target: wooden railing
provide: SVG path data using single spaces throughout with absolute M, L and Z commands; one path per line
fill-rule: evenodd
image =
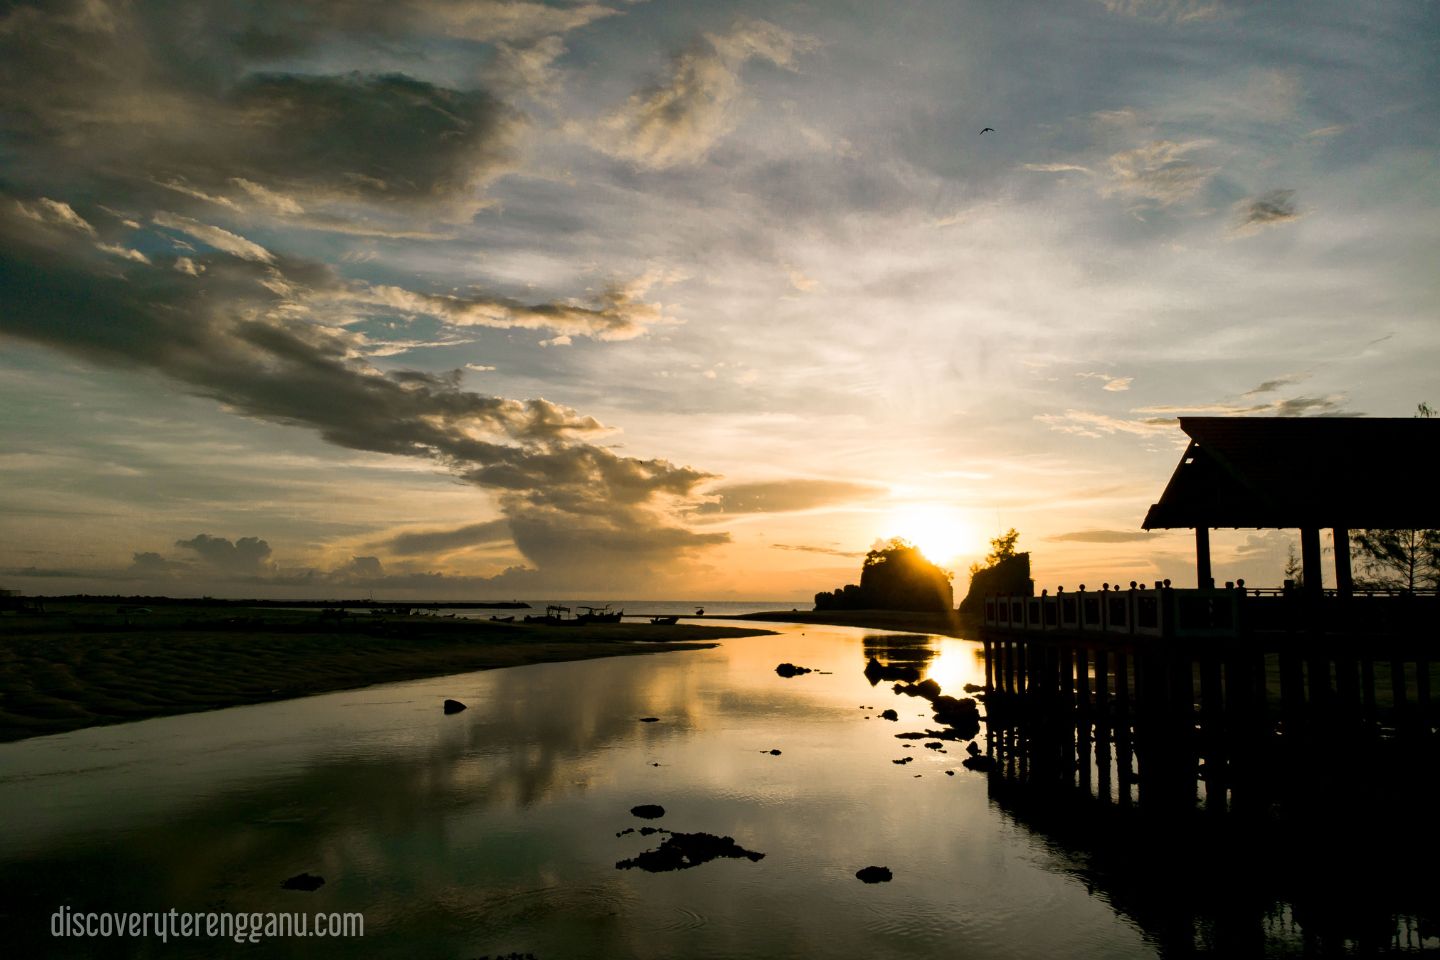
M 1236 637 L 1255 632 L 1359 630 L 1381 632 L 1440 629 L 1440 598 L 1435 591 L 1359 591 L 1345 597 L 1332 590 L 1311 594 L 1292 588 L 1273 590 L 1231 585 L 1219 588 L 1179 588 L 1158 584 L 1152 588 L 1142 585 L 1097 591 L 1044 591 L 1039 595 L 987 595 L 984 600 L 984 625 L 989 628 L 1028 633 L 1077 633 L 1202 639 Z

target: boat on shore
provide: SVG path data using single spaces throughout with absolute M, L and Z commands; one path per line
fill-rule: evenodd
M 624 611 L 612 611 L 610 605 L 606 604 L 602 607 L 582 606 L 578 608 L 579 612 L 575 618 L 576 624 L 619 623 Z
M 678 615 L 671 615 L 667 616 L 654 616 L 650 618 L 651 625 L 675 625 L 679 619 Z

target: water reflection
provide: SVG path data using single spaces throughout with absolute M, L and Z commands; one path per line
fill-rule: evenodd
M 1241 687 L 1242 672 L 1226 673 L 1227 685 L 1202 683 L 1208 702 L 1194 703 L 1189 657 L 1141 670 L 1129 655 L 1038 644 L 1001 651 L 990 673 L 997 687 L 986 691 L 989 748 L 998 765 L 989 782 L 991 800 L 1011 819 L 1047 842 L 1057 868 L 1083 881 L 1141 928 L 1162 955 L 1279 956 L 1373 955 L 1440 948 L 1440 882 L 1431 870 L 1416 870 L 1440 853 L 1440 835 L 1431 800 L 1437 747 L 1434 737 L 1376 738 L 1362 726 L 1343 726 L 1330 714 L 1282 723 L 1265 710 L 1264 684 Z M 1198 678 L 1208 669 L 1204 656 L 1193 666 Z
M 0 836 L 0 934 L 17 955 L 130 956 L 160 953 L 155 943 L 50 940 L 47 921 L 54 909 L 361 910 L 366 916 L 365 955 L 470 957 L 518 952 L 544 957 L 1143 957 L 1186 952 L 1184 945 L 1256 945 L 1299 953 L 1330 947 L 1336 930 L 1404 915 L 1414 937 L 1428 936 L 1436 890 L 1428 881 L 1403 889 L 1393 861 L 1435 850 L 1423 821 L 1325 819 L 1241 822 L 1194 809 L 1178 814 L 1138 787 L 1121 801 L 1117 757 L 1124 754 L 1139 785 L 1151 776 L 1150 759 L 1120 741 L 1143 733 L 1133 725 L 1085 731 L 983 693 L 990 726 L 974 742 L 1001 767 L 989 776 L 965 768 L 962 741 L 934 739 L 936 705 L 986 677 L 978 643 L 805 625 L 703 651 L 491 671 L 88 731 L 0 747 L 0 808 L 12 828 Z M 664 874 L 615 869 L 672 836 L 724 836 L 763 859 L 725 857 Z M 917 668 L 943 692 L 907 696 L 864 676 L 870 659 Z M 244 945 L 247 956 L 339 956 L 356 952 L 353 942 L 305 940 Z M 242 948 L 195 940 L 165 946 L 166 956 L 215 956 Z M 304 871 L 327 879 L 314 894 L 280 890 L 281 881 Z M 869 864 L 892 869 L 893 882 L 870 886 L 854 876 Z M 787 660 L 818 672 L 784 679 L 773 669 Z M 1107 740 L 1110 789 L 1100 790 L 1100 740 Z M 638 821 L 629 811 L 663 805 L 664 820 Z M 470 709 L 445 717 L 442 698 L 460 698 Z M 1388 836 L 1383 823 L 1406 823 L 1404 838 Z M 627 832 L 650 822 L 672 834 Z

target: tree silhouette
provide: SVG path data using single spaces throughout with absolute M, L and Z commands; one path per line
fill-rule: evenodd
M 1366 584 L 1412 590 L 1422 588 L 1440 588 L 1440 529 L 1366 529 L 1351 531 L 1351 546 L 1367 575 Z M 1436 409 L 1423 402 L 1417 405 L 1416 417 L 1429 418 L 1436 416 Z
M 962 616 L 978 619 L 983 611 L 983 597 L 987 594 L 1010 594 L 1033 595 L 1033 581 L 1030 576 L 1030 553 L 1017 551 L 1019 534 L 1013 527 L 990 541 L 992 549 L 983 567 L 977 563 L 970 567 L 970 589 L 958 609 Z
M 899 537 L 877 543 L 867 554 L 862 568 L 860 584 L 850 584 L 831 592 L 822 592 L 815 595 L 815 610 L 870 609 L 929 611 L 950 609 L 953 603 L 952 575 L 926 559 L 919 548 Z

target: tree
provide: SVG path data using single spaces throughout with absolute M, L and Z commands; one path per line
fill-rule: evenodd
M 1287 557 L 1284 568 L 1284 575 L 1285 579 L 1292 581 L 1295 587 L 1300 588 L 1304 586 L 1303 566 L 1296 552 L 1295 546 L 1293 542 L 1288 545 Z
M 860 584 L 848 584 L 831 592 L 823 591 L 815 595 L 815 610 L 883 609 L 892 610 L 949 610 L 953 604 L 952 574 L 931 563 L 914 545 L 901 538 L 877 542 L 867 554 L 862 568 Z
M 978 620 L 983 612 L 983 597 L 987 594 L 1010 594 L 1033 595 L 1033 581 L 1030 576 L 1030 553 L 1016 550 L 1020 534 L 1013 528 L 990 541 L 992 549 L 983 567 L 977 563 L 970 567 L 970 588 L 958 610 L 962 616 Z
M 1367 529 L 1351 531 L 1351 546 L 1368 578 L 1368 584 L 1386 587 L 1397 587 L 1413 591 L 1422 588 L 1440 588 L 1440 529 Z M 1426 402 L 1417 405 L 1416 417 L 1429 418 L 1436 416 L 1437 411 Z
M 1440 588 L 1440 530 L 1427 529 L 1411 530 L 1372 530 L 1352 531 L 1351 544 L 1372 584 L 1414 590 L 1421 588 Z

